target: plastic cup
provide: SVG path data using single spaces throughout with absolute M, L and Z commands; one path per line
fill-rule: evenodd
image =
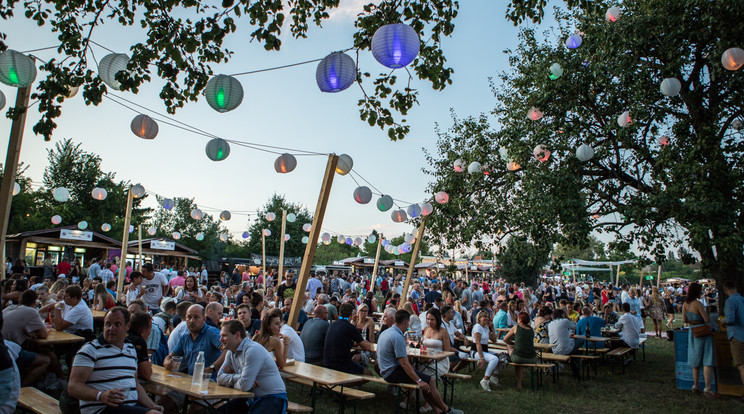
M 204 371 L 203 374 L 202 381 L 200 385 L 200 393 L 205 394 L 209 391 L 208 390 L 209 383 L 211 379 L 212 373 Z
M 172 359 L 175 367 L 174 371 L 179 371 L 183 361 L 183 357 L 181 356 L 173 356 Z

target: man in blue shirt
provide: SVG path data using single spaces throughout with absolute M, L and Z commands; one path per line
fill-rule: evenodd
M 744 384 L 744 299 L 738 292 L 736 286 L 733 282 L 729 281 L 724 284 L 725 293 L 729 296 L 725 302 L 725 317 L 727 329 L 727 335 L 730 342 L 733 363 L 739 371 L 742 382 Z
M 207 325 L 205 321 L 206 317 L 204 308 L 200 305 L 194 303 L 186 312 L 186 322 L 189 334 L 181 336 L 169 355 L 164 359 L 164 368 L 171 370 L 175 370 L 193 374 L 194 364 L 200 351 L 204 351 L 205 365 L 205 371 L 214 372 L 219 368 L 224 359 L 224 355 L 221 350 L 220 332 L 217 328 Z M 181 356 L 183 359 L 180 367 L 176 367 L 173 361 L 173 356 Z
M 582 313 L 583 317 L 576 323 L 575 337 L 586 336 L 588 330 L 590 336 L 601 336 L 601 328 L 605 326 L 605 322 L 603 318 L 593 316 L 590 308 L 586 306 L 582 308 Z M 606 347 L 604 342 L 591 342 L 592 346 L 597 349 Z

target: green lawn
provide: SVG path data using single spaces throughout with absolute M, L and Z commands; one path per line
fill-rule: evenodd
M 559 383 L 555 384 L 546 376 L 543 389 L 535 392 L 529 390 L 529 373 L 525 373 L 524 388 L 520 391 L 515 390 L 515 377 L 513 367 L 506 368 L 500 375 L 502 386 L 490 393 L 483 392 L 477 383 L 484 370 L 474 370 L 472 380 L 458 382 L 455 391 L 454 407 L 461 409 L 468 413 L 523 413 L 527 412 L 620 413 L 725 413 L 744 412 L 744 405 L 728 397 L 722 397 L 717 400 L 706 399 L 701 395 L 694 395 L 690 392 L 676 389 L 674 375 L 674 356 L 673 343 L 664 339 L 648 338 L 645 363 L 639 353 L 638 360 L 628 366 L 624 375 L 617 366 L 616 374 L 612 374 L 609 366 L 600 365 L 597 377 L 593 376 L 589 381 L 578 382 L 572 378 L 568 368 L 562 373 Z M 357 413 L 381 413 L 394 412 L 395 399 L 382 384 L 366 384 L 361 388 L 377 395 L 374 399 L 358 402 Z M 326 394 L 318 396 L 317 413 L 334 413 L 338 411 L 337 399 Z M 310 398 L 307 386 L 301 394 L 298 385 L 289 382 L 288 389 L 290 401 L 310 405 Z M 347 412 L 353 412 L 353 404 L 348 404 Z M 674 326 L 682 325 L 680 316 Z M 466 369 L 460 373 L 468 373 Z

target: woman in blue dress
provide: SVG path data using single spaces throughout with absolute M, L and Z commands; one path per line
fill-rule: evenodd
M 700 368 L 702 365 L 705 384 L 704 395 L 707 397 L 716 398 L 717 394 L 713 391 L 711 386 L 715 361 L 713 349 L 713 339 L 712 335 L 696 338 L 693 333 L 692 328 L 710 323 L 709 322 L 709 315 L 702 303 L 698 300 L 702 293 L 702 288 L 700 284 L 696 283 L 692 283 L 688 289 L 688 293 L 682 308 L 683 322 L 690 325 L 689 333 L 688 358 L 688 365 L 693 369 L 693 384 L 692 391 L 696 393 L 700 393 L 699 385 L 699 378 Z

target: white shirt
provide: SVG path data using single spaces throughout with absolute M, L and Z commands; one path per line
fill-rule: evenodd
M 187 322 L 183 321 L 177 325 L 171 332 L 167 342 L 168 347 L 170 352 L 174 349 L 179 340 L 181 336 L 188 333 L 188 328 L 186 323 Z
M 571 331 L 576 329 L 576 323 L 566 318 L 562 318 L 553 321 L 548 324 L 548 328 L 550 343 L 556 344 L 552 349 L 554 354 L 563 355 L 568 355 L 573 351 L 574 345 L 574 339 L 570 337 Z
M 640 342 L 640 338 L 641 324 L 640 319 L 626 311 L 619 319 L 615 326 L 616 329 L 621 329 L 621 339 L 629 346 L 634 349 L 638 347 Z
M 475 324 L 472 331 L 474 341 L 475 339 L 475 333 L 480 333 L 481 337 L 480 341 L 481 345 L 487 345 L 489 340 L 490 332 L 489 328 L 485 327 L 480 324 Z M 483 351 L 487 351 L 487 346 L 485 350 Z
M 287 358 L 297 361 L 301 362 L 305 362 L 305 352 L 303 343 L 300 337 L 296 332 L 296 331 L 286 324 L 283 324 L 280 330 L 281 334 L 290 338 L 289 349 L 287 354 Z
M 163 295 L 163 287 L 168 285 L 168 280 L 161 273 L 155 272 L 152 280 L 148 280 L 147 278 L 143 278 L 143 283 L 145 287 L 145 294 L 141 297 L 150 310 L 155 310 L 159 309 L 161 299 Z
M 454 322 L 454 320 L 450 322 L 449 323 L 443 320 L 442 321 L 442 325 L 447 331 L 450 338 L 450 345 L 453 345 L 455 340 L 455 333 L 460 330 L 455 327 Z
M 62 313 L 63 320 L 71 323 L 72 324 L 63 330 L 68 333 L 74 333 L 78 330 L 93 330 L 93 317 L 91 311 L 85 302 L 81 300 L 78 304 L 73 307 L 66 304 Z

